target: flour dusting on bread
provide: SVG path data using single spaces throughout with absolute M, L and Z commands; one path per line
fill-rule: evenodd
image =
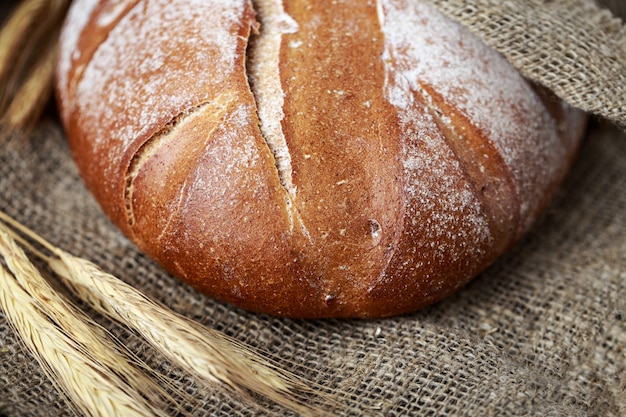
M 58 83 L 60 107 L 78 168 L 105 212 L 147 254 L 172 273 L 209 295 L 254 311 L 293 317 L 381 317 L 414 311 L 448 296 L 482 271 L 517 240 L 547 201 L 571 160 L 580 127 L 572 113 L 556 109 L 505 60 L 423 0 L 76 0 L 62 41 Z
M 80 111 L 86 115 L 113 112 L 107 119 L 112 120 L 135 120 L 140 123 L 122 123 L 111 126 L 103 126 L 94 139 L 96 143 L 106 140 L 120 143 L 122 148 L 134 139 L 143 135 L 157 124 L 162 114 L 153 110 L 163 104 L 172 107 L 194 107 L 207 99 L 206 95 L 198 96 L 200 85 L 216 86 L 232 72 L 237 50 L 237 38 L 231 34 L 232 26 L 240 22 L 243 11 L 242 2 L 222 1 L 162 1 L 147 2 L 136 7 L 118 24 L 94 55 L 79 85 Z M 208 15 L 220 25 L 197 24 L 205 20 Z M 186 32 L 175 28 L 195 27 L 194 37 Z M 198 83 L 190 83 L 183 89 L 184 79 L 195 78 Z M 150 44 L 150 48 L 142 48 L 141 44 Z M 139 84 L 131 80 L 142 80 Z
M 421 88 L 421 84 L 428 84 L 448 103 L 463 113 L 499 152 L 513 175 L 521 203 L 519 208 L 521 221 L 519 233 L 527 229 L 539 210 L 545 204 L 544 190 L 551 187 L 561 168 L 559 162 L 565 158 L 565 151 L 560 142 L 557 127 L 539 98 L 528 83 L 505 59 L 492 49 L 486 47 L 463 28 L 446 18 L 425 2 L 416 0 L 379 0 L 378 8 L 385 35 L 386 53 L 384 58 L 395 72 L 400 72 L 405 88 L 418 91 L 428 99 L 428 93 Z M 411 105 L 400 101 L 400 97 L 391 96 L 390 100 L 400 108 Z M 455 132 L 462 137 L 464 132 Z
M 61 35 L 60 40 L 59 54 L 57 71 L 58 75 L 58 84 L 62 87 L 58 89 L 62 101 L 69 104 L 74 100 L 69 94 L 69 85 L 71 81 L 69 78 L 72 72 L 72 65 L 81 56 L 81 50 L 76 47 L 83 30 L 88 23 L 94 11 L 99 4 L 99 0 L 76 0 L 74 6 L 69 10 L 64 29 Z M 68 117 L 67 111 L 62 114 L 64 118 Z M 66 108 L 72 106 L 65 106 L 63 110 L 69 110 Z

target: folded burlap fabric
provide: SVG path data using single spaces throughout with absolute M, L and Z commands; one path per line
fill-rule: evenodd
M 517 247 L 457 295 L 428 309 L 406 316 L 374 321 L 295 321 L 251 314 L 203 296 L 164 272 L 142 254 L 109 222 L 84 187 L 71 158 L 62 129 L 53 116 L 48 116 L 31 135 L 12 135 L 0 145 L 0 209 L 65 250 L 88 259 L 181 314 L 223 332 L 275 358 L 285 367 L 339 394 L 342 415 L 463 415 L 626 416 L 626 136 L 615 124 L 594 119 L 575 166 L 544 217 Z M 624 126 L 625 122 L 624 26 L 588 1 L 432 1 L 442 10 L 463 23 L 499 50 L 526 74 L 547 84 L 571 103 Z M 72 415 L 72 408 L 21 343 L 0 310 L 0 417 Z M 187 412 L 192 416 L 291 415 L 288 411 L 259 400 L 259 405 L 226 394 L 221 388 L 203 385 L 171 364 L 131 332 L 91 312 L 93 316 L 143 360 L 174 380 L 186 393 Z M 616 14 L 624 11 L 623 1 L 605 2 Z

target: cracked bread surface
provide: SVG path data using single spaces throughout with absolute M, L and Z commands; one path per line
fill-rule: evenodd
M 78 0 L 70 13 L 63 37 L 59 64 L 58 93 L 61 112 L 75 158 L 86 183 L 109 216 L 142 250 L 178 277 L 210 295 L 250 310 L 290 317 L 378 317 L 404 313 L 428 306 L 462 287 L 517 241 L 539 215 L 570 163 L 584 126 L 583 116 L 535 91 L 504 59 L 423 2 L 415 0 L 344 1 L 338 2 L 293 0 L 131 1 L 121 3 Z

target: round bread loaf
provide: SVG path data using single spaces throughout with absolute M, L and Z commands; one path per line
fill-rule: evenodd
M 543 209 L 570 164 L 584 129 L 584 116 L 528 82 L 499 55 L 421 0 L 256 0 L 204 0 L 118 1 L 76 0 L 70 12 L 61 40 L 57 87 L 59 106 L 75 159 L 87 185 L 112 221 L 141 249 L 177 277 L 209 295 L 253 311 L 298 318 L 391 316 L 422 308 L 446 297 L 480 273 L 524 234 Z

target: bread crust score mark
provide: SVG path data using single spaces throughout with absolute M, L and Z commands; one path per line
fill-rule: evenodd
M 174 140 L 176 135 L 174 131 L 176 127 L 186 124 L 193 123 L 194 118 L 203 117 L 208 113 L 219 120 L 223 120 L 233 102 L 232 98 L 225 94 L 220 96 L 215 100 L 187 110 L 176 117 L 163 129 L 148 140 L 139 148 L 131 160 L 126 175 L 126 186 L 124 192 L 124 198 L 128 225 L 132 228 L 135 224 L 135 217 L 133 207 L 134 182 L 144 168 L 162 147 L 167 146 L 169 141 Z M 161 239 L 168 230 L 171 220 L 178 214 L 186 195 L 187 181 L 181 185 L 178 203 L 175 209 L 168 212 L 167 227 L 163 228 L 157 240 Z M 207 131 L 204 136 L 205 140 L 196 142 L 193 147 L 187 150 L 190 159 L 192 155 L 199 152 L 207 146 L 217 126 L 212 129 Z M 173 134 L 174 138 L 169 137 Z
M 497 150 L 465 116 L 449 105 L 429 86 L 420 84 L 420 88 L 416 91 L 427 104 L 428 110 L 446 139 L 447 144 L 455 155 L 480 201 L 489 222 L 489 228 L 494 244 L 495 252 L 503 252 L 510 247 L 517 234 L 520 227 L 520 208 L 519 191 L 510 170 Z
M 462 29 L 431 10 L 431 6 L 418 1 L 379 0 L 378 7 L 381 24 L 387 36 L 388 56 L 403 56 L 394 62 L 409 88 L 421 97 L 466 171 L 489 215 L 497 248 L 505 249 L 525 232 L 545 204 L 563 170 L 562 162 L 571 158 L 571 150 L 562 146 L 557 123 L 548 114 L 544 100 L 534 94 L 536 89 L 510 68 L 496 52 L 485 47 L 475 38 L 465 35 Z
M 310 239 L 310 235 L 294 202 L 297 197 L 297 188 L 293 182 L 293 171 L 290 151 L 282 127 L 284 116 L 283 108 L 284 102 L 284 93 L 280 73 L 280 51 L 283 35 L 298 32 L 298 23 L 284 11 L 282 0 L 257 0 L 252 2 L 257 21 L 262 22 L 252 32 L 249 40 L 246 57 L 247 80 L 256 103 L 260 132 L 274 157 L 280 182 L 287 192 L 285 200 L 290 219 L 290 229 L 292 233 L 296 223 L 300 225 L 301 232 Z

